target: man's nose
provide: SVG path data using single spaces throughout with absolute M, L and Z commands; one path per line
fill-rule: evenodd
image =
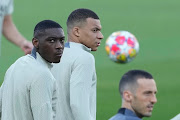
M 57 49 L 61 49 L 64 48 L 64 43 L 60 41 L 57 41 L 56 46 Z
M 103 39 L 104 37 L 102 33 L 100 32 L 99 31 L 98 38 L 99 39 Z
M 154 94 L 151 99 L 151 102 L 155 104 L 157 101 L 156 94 Z

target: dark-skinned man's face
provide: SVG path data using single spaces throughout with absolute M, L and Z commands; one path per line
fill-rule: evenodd
M 64 49 L 64 38 L 65 40 L 64 32 L 62 28 L 49 28 L 51 29 L 46 29 L 43 34 L 41 32 L 41 34 L 38 38 L 38 46 L 37 51 L 41 56 L 43 58 L 47 61 L 51 63 L 59 63 Z

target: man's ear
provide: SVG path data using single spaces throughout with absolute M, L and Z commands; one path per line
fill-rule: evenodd
M 39 43 L 38 39 L 34 38 L 33 37 L 32 42 L 33 46 L 37 49 L 39 48 Z
M 81 36 L 80 35 L 80 28 L 78 27 L 74 27 L 72 30 L 73 34 L 77 37 Z
M 126 102 L 131 102 L 133 98 L 133 94 L 129 91 L 124 91 L 123 93 L 123 97 Z

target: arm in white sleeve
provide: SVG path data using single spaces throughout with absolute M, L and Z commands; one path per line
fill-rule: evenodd
M 53 120 L 55 118 L 55 114 L 56 108 L 55 110 L 57 96 L 56 93 L 56 84 L 54 78 L 48 73 L 43 74 L 39 73 L 42 75 L 37 75 L 39 76 L 35 78 L 36 80 L 31 86 L 30 92 L 31 106 L 34 119 L 35 120 Z
M 93 56 L 83 57 L 82 56 L 78 58 L 75 63 L 74 66 L 71 77 L 70 82 L 70 103 L 73 115 L 75 119 L 76 120 L 94 120 L 93 116 L 91 115 L 90 106 L 90 92 L 92 83 L 92 79 L 95 68 L 94 58 Z

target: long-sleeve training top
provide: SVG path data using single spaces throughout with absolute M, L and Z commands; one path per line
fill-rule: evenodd
M 57 111 L 57 116 L 56 120 L 96 120 L 96 85 L 97 81 L 96 77 L 95 64 L 94 56 L 90 53 L 91 50 L 82 44 L 71 42 L 65 44 L 65 48 L 60 63 L 54 65 L 52 69 L 52 73 L 56 79 L 59 87 L 59 94 L 58 99 L 59 97 L 57 104 L 58 104 Z
M 56 107 L 57 95 L 57 86 L 56 81 L 52 74 L 51 75 L 50 69 L 52 65 L 46 61 L 37 53 L 36 54 L 36 58 L 31 55 L 27 55 L 20 58 L 13 64 L 10 67 L 7 71 L 2 85 L 0 90 L 0 104 L 1 120 L 54 120 L 55 116 Z

